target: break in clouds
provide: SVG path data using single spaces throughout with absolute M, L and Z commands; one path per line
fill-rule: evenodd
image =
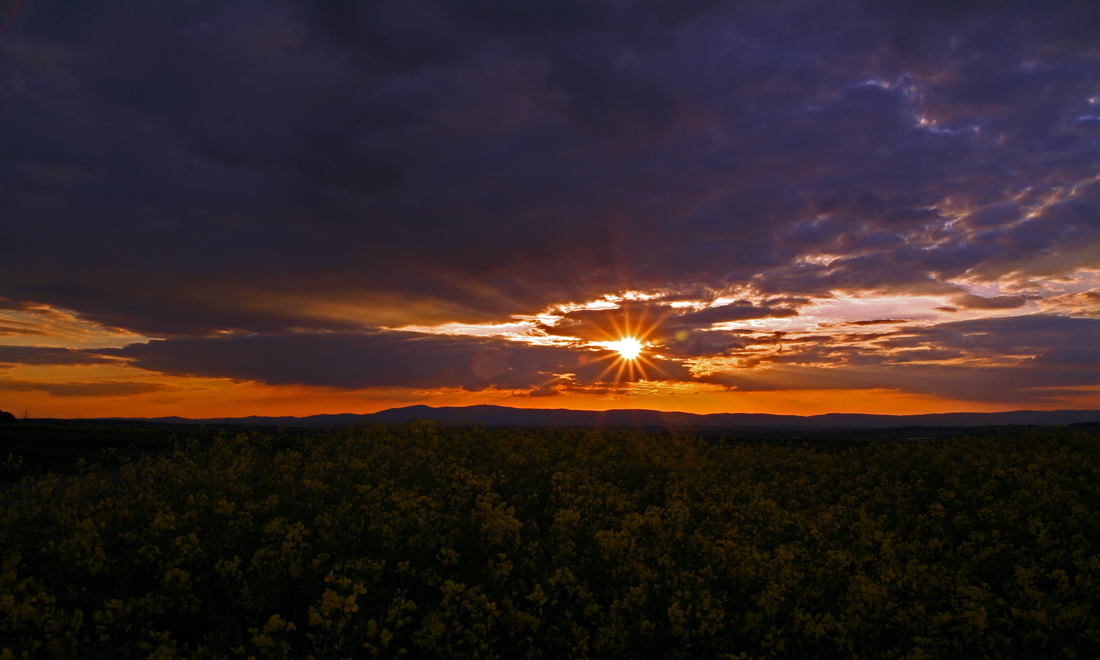
M 0 346 L 0 376 L 14 365 L 127 365 L 161 373 L 336 387 L 492 388 L 551 393 L 611 385 L 606 346 L 617 328 L 645 328 L 651 380 L 708 383 L 739 389 L 887 388 L 976 401 L 1046 401 L 1100 388 L 1100 319 L 1100 6 L 1093 2 L 1043 4 L 828 2 L 523 2 L 499 1 L 135 2 L 28 2 L 0 39 L 0 290 L 0 341 L 28 346 Z M 47 313 L 60 313 L 142 340 L 117 348 L 42 348 L 35 336 L 65 345 Z M 885 311 L 858 312 L 865 300 L 881 300 Z M 483 328 L 513 323 L 508 333 Z

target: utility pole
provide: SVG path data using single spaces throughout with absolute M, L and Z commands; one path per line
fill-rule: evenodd
M 25 406 L 25 409 L 23 417 L 24 420 L 28 419 L 28 410 Z

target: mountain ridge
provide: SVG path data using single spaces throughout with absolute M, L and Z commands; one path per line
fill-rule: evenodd
M 273 417 L 256 416 L 194 419 L 175 416 L 150 418 L 108 418 L 116 420 L 188 424 L 227 424 L 247 426 L 319 427 L 352 425 L 358 423 L 390 423 L 421 419 L 453 424 L 482 424 L 488 426 L 579 426 L 648 427 L 657 426 L 695 428 L 722 427 L 821 428 L 893 428 L 919 426 L 1063 425 L 1079 423 L 1100 422 L 1100 410 L 1077 410 L 939 413 L 912 415 L 893 415 L 850 413 L 833 413 L 805 416 L 764 413 L 708 413 L 666 412 L 644 409 L 615 409 L 603 411 L 574 410 L 565 408 L 549 409 L 516 408 L 482 404 L 462 407 L 434 407 L 418 405 L 389 409 L 370 414 L 325 414 L 302 417 L 283 416 Z

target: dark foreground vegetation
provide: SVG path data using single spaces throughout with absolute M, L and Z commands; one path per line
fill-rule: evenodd
M 944 442 L 877 443 L 822 451 L 809 445 L 686 438 L 594 430 L 486 429 L 415 422 L 285 438 L 223 434 L 187 440 L 166 455 L 116 458 L 119 467 L 68 479 L 50 475 L 0 492 L 0 659 L 13 658 L 636 658 L 1093 658 L 1100 655 L 1100 453 L 1095 435 L 1061 429 Z
M 127 460 L 134 460 L 144 455 L 156 455 L 172 451 L 173 440 L 187 440 L 201 435 L 200 429 L 165 425 L 148 425 L 119 422 L 96 423 L 94 419 L 67 423 L 63 420 L 31 421 L 20 420 L 19 423 L 0 427 L 0 488 L 25 476 L 42 477 L 49 473 L 64 475 L 80 474 L 92 466 L 105 469 L 117 468 Z

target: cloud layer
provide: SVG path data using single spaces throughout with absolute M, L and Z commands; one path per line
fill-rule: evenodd
M 117 333 L 161 339 L 111 352 L 0 352 L 0 361 L 61 365 L 110 356 L 151 371 L 346 388 L 383 386 L 529 389 L 603 384 L 607 360 L 586 361 L 617 324 L 644 324 L 652 345 L 650 375 L 666 380 L 719 382 L 736 388 L 885 387 L 979 400 L 993 378 L 1021 401 L 1100 387 L 1100 369 L 1085 345 L 1100 308 L 1100 10 L 1094 2 L 1038 4 L 817 2 L 535 2 L 426 0 L 221 2 L 28 3 L 0 41 L 0 311 L 0 342 L 57 336 L 57 330 L 19 315 L 58 310 Z M 862 296 L 901 300 L 888 318 L 924 322 L 868 340 L 863 332 L 792 327 L 823 303 Z M 516 322 L 530 322 L 530 336 L 498 338 L 396 332 L 394 327 Z M 757 342 L 784 331 L 781 356 Z M 906 310 L 903 300 L 938 300 Z

